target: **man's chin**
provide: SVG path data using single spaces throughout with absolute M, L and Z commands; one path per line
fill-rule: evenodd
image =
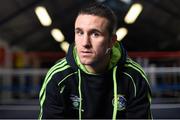
M 89 62 L 81 62 L 81 64 L 86 65 L 91 65 L 93 63 Z
M 81 64 L 85 65 L 89 65 L 93 64 L 93 62 L 89 60 L 80 60 Z

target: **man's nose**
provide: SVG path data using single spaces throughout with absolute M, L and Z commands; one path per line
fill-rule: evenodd
M 82 44 L 84 47 L 89 48 L 91 46 L 90 37 L 88 35 L 84 35 L 83 39 Z

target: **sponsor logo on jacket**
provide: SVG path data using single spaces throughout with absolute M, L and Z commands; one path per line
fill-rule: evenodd
M 125 109 L 126 109 L 126 105 L 127 101 L 125 97 L 122 95 L 118 95 L 117 98 L 117 110 L 121 111 Z M 114 98 L 112 101 L 112 102 L 113 107 L 115 103 L 114 102 Z
M 71 98 L 73 108 L 75 109 L 79 109 L 80 102 L 80 98 L 78 96 L 74 95 L 70 95 L 70 100 Z

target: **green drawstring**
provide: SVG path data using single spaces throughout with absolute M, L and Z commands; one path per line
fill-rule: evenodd
M 114 106 L 113 113 L 113 118 L 111 119 L 115 120 L 117 115 L 117 104 L 118 106 L 117 102 L 118 103 L 117 99 L 118 101 L 117 96 L 117 86 L 116 77 L 117 65 L 113 70 L 113 77 L 114 91 L 114 104 L 113 102 Z
M 78 88 L 80 100 L 79 111 L 79 120 L 81 120 L 81 114 L 82 104 L 82 100 L 81 87 L 81 78 L 80 69 L 78 69 L 78 71 L 79 83 Z

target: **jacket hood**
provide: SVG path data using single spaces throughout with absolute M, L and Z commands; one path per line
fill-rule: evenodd
M 123 46 L 121 42 L 116 42 L 112 49 L 111 55 L 111 59 L 110 60 L 108 69 L 110 69 L 116 66 L 122 66 L 124 64 L 127 57 L 126 51 Z M 80 69 L 86 73 L 88 74 L 92 74 L 88 72 L 84 66 L 84 65 L 81 64 L 78 56 L 76 50 L 75 44 L 74 43 L 70 45 L 68 52 L 66 56 L 67 61 L 70 66 L 72 66 L 73 69 L 76 70 Z

